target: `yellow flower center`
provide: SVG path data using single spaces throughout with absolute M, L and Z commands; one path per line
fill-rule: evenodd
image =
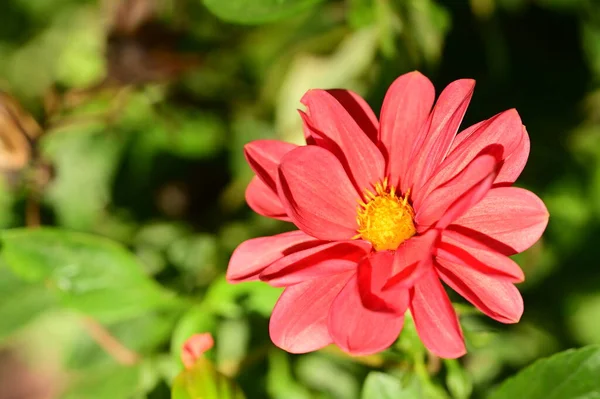
M 359 200 L 359 204 L 357 211 L 358 234 L 353 238 L 361 238 L 372 243 L 375 250 L 396 250 L 401 243 L 413 236 L 416 232 L 413 220 L 415 214 L 413 208 L 408 202 L 408 193 L 403 197 L 396 196 L 395 187 L 388 187 L 387 179 L 383 179 L 383 183 L 376 183 L 374 193 L 367 189 L 364 195 L 366 202 Z

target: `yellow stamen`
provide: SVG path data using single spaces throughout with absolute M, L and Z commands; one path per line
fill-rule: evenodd
M 386 177 L 382 182 L 378 182 L 374 187 L 375 193 L 365 189 L 364 196 L 365 201 L 358 199 L 357 215 L 358 233 L 354 238 L 362 238 L 372 243 L 375 250 L 395 250 L 403 242 L 414 235 L 416 231 L 414 224 L 414 210 L 408 202 L 409 191 L 402 197 L 396 196 L 396 187 L 388 187 L 388 182 Z

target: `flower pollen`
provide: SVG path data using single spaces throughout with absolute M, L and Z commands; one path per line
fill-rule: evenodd
M 397 197 L 394 187 L 388 187 L 387 178 L 374 186 L 375 194 L 367 189 L 364 193 L 365 202 L 360 200 L 357 209 L 358 234 L 354 238 L 361 238 L 370 242 L 377 251 L 396 250 L 399 245 L 414 235 L 416 231 L 413 220 L 415 214 L 413 208 L 408 202 L 408 191 L 404 197 Z

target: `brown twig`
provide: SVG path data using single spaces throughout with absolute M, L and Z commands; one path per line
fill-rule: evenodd
M 105 328 L 101 324 L 89 317 L 82 318 L 83 324 L 90 336 L 102 349 L 119 363 L 127 366 L 131 366 L 137 363 L 140 359 L 140 355 L 126 347 L 120 342 Z

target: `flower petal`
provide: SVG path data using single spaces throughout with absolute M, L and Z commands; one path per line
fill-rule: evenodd
M 490 172 L 479 181 L 475 182 L 465 193 L 450 205 L 436 224 L 436 228 L 441 230 L 444 229 L 454 221 L 461 216 L 478 203 L 485 197 L 492 187 L 493 182 L 497 175 L 497 169 Z
M 370 256 L 365 258 L 358 264 L 357 277 L 358 288 L 362 303 L 364 307 L 373 311 L 382 312 L 389 312 L 403 315 L 407 307 L 407 302 L 398 303 L 397 298 L 408 299 L 399 295 L 394 291 L 387 295 L 384 295 L 383 288 L 392 274 L 394 259 L 394 253 L 390 251 L 381 251 L 375 253 Z M 407 293 L 406 288 L 400 288 Z
M 285 256 L 319 243 L 319 241 L 307 235 L 301 231 L 298 230 L 269 237 L 262 237 L 248 240 L 240 244 L 233 253 L 229 262 L 226 277 L 228 282 L 233 283 L 244 281 L 258 280 L 258 276 L 262 270 L 275 261 Z
M 286 288 L 276 304 L 270 319 L 270 336 L 275 345 L 291 353 L 304 353 L 320 349 L 332 342 L 328 329 L 328 316 L 332 304 L 353 273 L 345 273 L 321 278 L 294 285 Z
M 431 270 L 423 276 L 413 288 L 411 294 L 411 303 L 410 308 L 418 334 L 425 346 L 436 355 L 445 358 L 458 358 L 466 353 L 463 335 L 456 314 L 435 270 Z
M 472 238 L 463 236 L 450 230 L 444 230 L 441 241 L 438 245 L 437 252 L 437 256 L 454 263 L 467 266 L 472 268 L 487 275 L 502 278 L 514 283 L 518 283 L 524 281 L 525 277 L 523 272 L 519 265 L 509 257 L 493 249 L 487 247 L 478 241 Z
M 276 193 L 257 176 L 254 176 L 247 187 L 245 194 L 246 200 L 250 208 L 260 215 L 286 221 L 290 221 L 280 200 Z
M 501 157 L 502 148 L 498 146 L 491 146 L 486 149 L 470 163 L 459 173 L 451 179 L 433 190 L 421 203 L 417 209 L 415 217 L 415 221 L 417 225 L 417 231 L 421 232 L 428 229 L 439 220 L 440 220 L 453 204 L 462 197 L 478 183 L 486 179 L 489 180 L 488 189 L 490 188 L 496 174 Z
M 483 150 L 491 145 L 499 145 L 503 148 L 502 155 L 504 162 L 494 183 L 512 182 L 511 179 L 518 177 L 527 159 L 529 147 L 529 140 L 524 129 L 520 118 L 516 110 L 512 109 L 501 113 L 487 120 L 472 126 L 459 133 L 447 157 L 432 176 L 431 180 L 420 190 L 413 192 L 412 197 L 415 207 L 419 207 L 421 203 L 434 189 L 458 174 Z
M 440 236 L 440 230 L 432 229 L 422 235 L 416 236 L 405 242 L 395 251 L 394 261 L 391 276 L 382 289 L 385 292 L 397 286 L 408 288 L 412 287 L 417 280 L 428 270 L 432 267 L 432 263 L 435 246 L 439 240 Z
M 371 250 L 371 244 L 362 240 L 354 240 L 339 242 L 328 242 L 321 245 L 296 252 L 273 263 L 260 274 L 260 279 L 274 286 L 287 286 L 308 280 L 349 271 L 355 271 L 358 264 Z
M 395 252 L 389 251 L 383 251 L 377 252 L 359 263 L 357 275 L 359 292 L 364 306 L 370 310 L 382 312 L 390 312 L 402 315 L 406 311 L 407 303 L 403 300 L 408 299 L 405 295 L 418 279 L 432 266 L 433 255 L 432 250 L 434 241 L 430 238 L 437 235 L 433 229 L 425 236 L 414 237 L 401 245 Z
M 473 238 L 498 251 L 506 255 L 510 255 L 521 252 L 533 245 L 541 236 L 547 225 L 549 216 L 544 203 L 533 193 L 525 189 L 513 187 L 497 187 L 490 190 L 483 199 L 450 225 L 449 229 L 464 236 Z
M 358 194 L 352 185 L 338 159 L 328 151 L 316 146 L 304 146 L 291 151 L 282 160 L 279 168 L 278 185 L 278 192 L 288 215 L 297 226 L 308 234 L 324 240 L 349 240 L 357 233 L 356 213 Z
M 530 149 L 530 142 L 528 134 L 524 126 L 522 126 L 522 134 L 519 142 L 511 153 L 505 154 L 504 162 L 496 179 L 494 182 L 495 185 L 510 185 L 515 182 L 523 170 L 527 162 Z
M 360 127 L 345 108 L 335 97 L 325 90 L 309 90 L 300 101 L 306 105 L 310 123 L 326 140 L 316 144 L 323 146 L 337 156 L 357 190 L 361 192 L 369 188 L 383 178 L 385 170 L 385 162 L 382 154 L 375 144 Z
M 438 272 L 444 282 L 488 316 L 502 323 L 515 323 L 519 321 L 524 310 L 523 300 L 518 290 L 513 283 L 504 279 L 491 276 L 469 267 L 453 263 L 443 259 L 438 259 Z
M 282 157 L 287 153 L 297 147 L 296 145 L 276 140 L 257 140 L 249 143 L 244 146 L 244 153 L 247 161 L 255 173 L 259 176 L 262 181 L 276 193 L 276 181 L 277 169 Z
M 430 117 L 430 125 L 421 145 L 413 150 L 411 165 L 407 174 L 406 182 L 401 184 L 403 193 L 410 188 L 417 191 L 426 183 L 447 155 L 461 123 L 473 93 L 475 81 L 470 79 L 462 79 L 450 83 L 440 95 Z
M 379 121 L 371 108 L 365 100 L 359 95 L 351 90 L 339 89 L 330 89 L 326 91 L 334 97 L 347 111 L 361 129 L 374 143 L 378 143 L 378 137 Z
M 411 160 L 412 151 L 418 141 L 418 135 L 430 112 L 435 98 L 435 90 L 433 84 L 421 73 L 414 71 L 401 76 L 394 81 L 386 93 L 381 110 L 380 139 L 386 151 L 387 167 L 387 173 L 393 186 L 397 186 L 401 176 L 405 175 Z
M 384 312 L 376 312 L 368 309 L 363 306 L 358 290 L 357 276 L 353 276 L 334 300 L 330 310 L 328 322 L 330 334 L 335 344 L 345 351 L 353 355 L 365 355 L 379 352 L 391 346 L 397 338 L 403 326 L 403 316 Z M 399 296 L 398 300 L 408 302 L 408 291 L 407 290 L 405 299 Z

